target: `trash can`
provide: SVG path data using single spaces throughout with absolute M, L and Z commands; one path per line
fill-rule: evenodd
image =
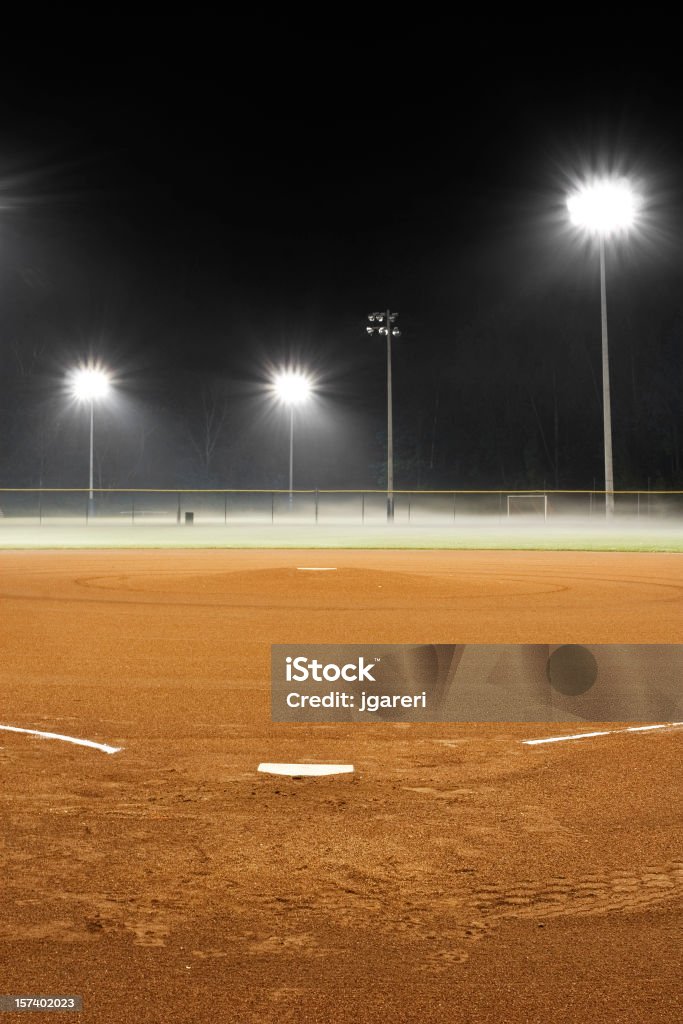
M 194 521 L 194 513 L 192 512 L 185 512 L 185 524 L 188 525 L 192 525 Z

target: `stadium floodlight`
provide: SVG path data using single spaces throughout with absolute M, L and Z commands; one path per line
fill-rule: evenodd
M 571 221 L 575 226 L 604 237 L 629 229 L 634 224 L 637 208 L 637 200 L 629 183 L 624 180 L 601 179 L 583 187 L 569 197 L 567 201 Z
M 75 398 L 85 401 L 92 401 L 106 396 L 111 388 L 110 375 L 97 367 L 82 367 L 72 373 L 71 378 L 71 392 Z
M 303 373 L 292 371 L 286 371 L 277 374 L 274 379 L 274 388 L 279 398 L 289 406 L 294 406 L 304 403 L 310 396 L 312 381 Z
M 392 522 L 394 518 L 393 427 L 393 403 L 392 382 L 391 337 L 399 337 L 401 332 L 398 328 L 391 326 L 398 317 L 398 313 L 388 310 L 384 312 L 377 312 L 367 315 L 371 322 L 378 321 L 383 324 L 386 318 L 386 326 L 378 327 L 366 327 L 366 331 L 371 335 L 377 333 L 387 338 L 387 521 Z
M 69 375 L 69 385 L 72 396 L 79 401 L 89 403 L 90 419 L 89 469 L 89 498 L 88 511 L 91 516 L 94 510 L 94 404 L 98 400 L 106 397 L 111 389 L 111 376 L 107 371 L 98 366 L 91 365 L 79 367 Z
M 303 404 L 310 399 L 313 388 L 313 380 L 307 375 L 299 371 L 288 370 L 279 372 L 274 376 L 272 384 L 273 391 L 280 400 L 289 407 L 290 413 L 289 477 L 289 503 L 291 508 L 293 500 L 293 462 L 294 440 L 294 411 L 295 407 Z
M 586 184 L 566 199 L 571 223 L 576 227 L 598 238 L 599 248 L 601 302 L 603 413 L 605 479 L 605 518 L 611 518 L 614 512 L 614 490 L 611 407 L 606 296 L 605 261 L 605 239 L 633 228 L 637 216 L 638 200 L 627 180 L 602 178 Z

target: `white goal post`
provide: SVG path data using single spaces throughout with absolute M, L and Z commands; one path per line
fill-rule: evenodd
M 517 515 L 532 516 L 537 516 L 542 515 L 544 521 L 547 521 L 548 515 L 548 501 L 547 494 L 543 493 L 537 494 L 507 494 L 507 517 L 513 517 Z

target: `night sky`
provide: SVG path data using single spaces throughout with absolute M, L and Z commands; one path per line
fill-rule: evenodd
M 265 391 L 270 368 L 288 364 L 308 369 L 317 378 L 316 401 L 297 421 L 297 484 L 302 487 L 381 487 L 386 479 L 385 350 L 365 333 L 368 312 L 388 306 L 399 311 L 402 333 L 394 348 L 397 488 L 600 487 L 602 471 L 599 278 L 596 250 L 568 230 L 565 202 L 568 189 L 597 171 L 629 175 L 643 196 L 641 228 L 608 250 L 607 278 L 617 487 L 682 487 L 683 163 L 681 84 L 673 71 L 647 69 L 622 47 L 598 70 L 593 61 L 502 59 L 482 45 L 473 64 L 446 46 L 393 40 L 389 63 L 377 47 L 294 38 L 222 45 L 206 26 L 182 42 L 182 27 L 166 19 L 167 43 L 110 46 L 101 58 L 4 68 L 0 116 L 0 486 L 76 486 L 85 483 L 85 418 L 63 392 L 64 373 L 78 361 L 98 359 L 116 374 L 116 399 L 98 411 L 97 481 L 103 486 L 278 487 L 287 483 L 287 419 Z

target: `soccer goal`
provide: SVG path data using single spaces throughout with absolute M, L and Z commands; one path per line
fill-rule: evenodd
M 510 518 L 537 518 L 542 517 L 545 522 L 548 517 L 548 503 L 547 494 L 511 494 L 507 495 L 507 516 Z

